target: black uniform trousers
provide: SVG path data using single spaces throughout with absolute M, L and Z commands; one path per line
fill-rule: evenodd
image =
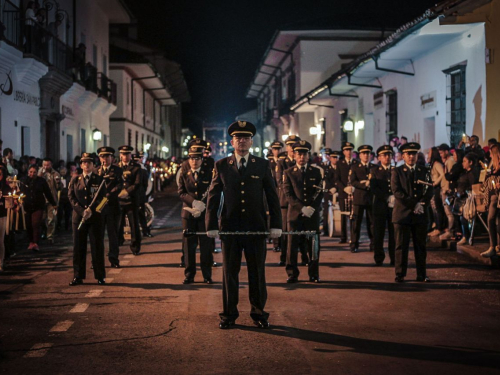
M 329 203 L 332 199 L 332 195 L 328 192 L 329 193 L 324 193 L 323 203 L 323 233 L 325 236 L 329 236 L 329 227 L 328 223 L 329 209 Z
M 266 238 L 259 236 L 221 236 L 223 264 L 223 312 L 219 314 L 221 319 L 237 320 L 239 313 L 237 307 L 239 300 L 239 274 L 241 267 L 242 252 L 244 252 L 247 265 L 249 290 L 249 296 L 251 307 L 250 315 L 254 321 L 263 318 L 267 319 L 269 315 L 264 309 L 267 299 L 267 292 L 265 274 L 266 248 Z
M 287 255 L 288 241 L 288 235 L 282 235 L 280 239 L 281 241 L 281 247 L 280 262 L 286 262 Z M 281 208 L 282 220 L 282 228 L 283 232 L 289 231 L 288 230 L 288 223 L 286 219 L 287 218 L 288 208 Z
M 351 237 L 350 246 L 351 250 L 359 248 L 359 243 L 362 221 L 365 212 L 366 214 L 367 231 L 370 241 L 370 250 L 373 251 L 374 244 L 373 243 L 373 223 L 372 206 L 366 205 L 354 205 L 354 210 L 353 223 L 351 226 Z
M 108 206 L 104 211 L 102 215 L 103 219 L 103 236 L 104 238 L 104 233 L 107 229 L 109 243 L 108 254 L 108 259 L 110 263 L 115 264 L 119 264 L 119 242 L 118 235 L 120 226 L 121 214 L 120 207 L 114 207 Z
M 298 251 L 299 247 L 304 249 L 309 258 L 308 265 L 308 273 L 309 277 L 315 277 L 319 278 L 319 250 L 315 260 L 313 256 L 313 242 L 312 237 L 293 235 L 289 235 L 288 244 L 286 266 L 286 271 L 288 276 L 298 278 L 300 272 L 298 268 Z M 318 215 L 314 215 L 310 218 L 301 216 L 298 220 L 289 223 L 289 227 L 291 231 L 318 231 L 319 219 Z M 319 240 L 319 236 L 317 236 L 318 242 Z
M 394 226 L 392 222 L 392 208 L 389 208 L 381 215 L 378 213 L 373 212 L 373 216 L 374 222 L 373 221 L 374 251 L 374 259 L 375 263 L 382 263 L 385 259 L 384 243 L 384 239 L 386 228 L 388 231 L 388 251 L 391 264 L 395 262 L 395 241 Z
M 395 272 L 397 276 L 405 277 L 407 273 L 408 263 L 408 257 L 410 241 L 410 236 L 412 237 L 417 273 L 417 277 L 426 277 L 426 247 L 427 227 L 427 223 L 411 224 L 412 225 L 394 223 L 394 227 L 396 239 L 395 260 Z
M 139 216 L 138 207 L 134 204 L 121 205 L 122 213 L 120 227 L 120 233 L 123 238 L 123 230 L 125 223 L 125 217 L 127 217 L 130 225 L 131 231 L 131 243 L 130 248 L 133 253 L 139 253 L 141 249 L 141 234 L 139 222 Z
M 341 215 L 341 232 L 340 241 L 343 242 L 347 242 L 347 236 L 348 220 L 348 216 L 350 215 Z M 341 199 L 339 200 L 339 204 L 341 212 L 345 212 L 347 206 L 346 201 L 347 197 L 346 199 Z M 352 223 L 351 221 L 351 225 L 352 227 Z
M 202 273 L 204 279 L 208 279 L 212 277 L 214 241 L 205 235 L 198 235 L 194 236 L 183 237 L 183 247 L 185 266 L 185 277 L 187 278 L 194 279 L 196 272 L 196 250 L 199 243 L 200 249 L 200 265 Z M 191 232 L 206 232 L 204 218 L 203 214 L 199 219 L 182 219 L 182 228 Z
M 97 217 L 92 217 L 81 226 L 80 230 L 77 229 L 81 221 L 73 222 L 72 226 L 73 232 L 73 258 L 74 278 L 86 279 L 87 238 L 89 236 L 91 249 L 93 270 L 95 279 L 105 279 L 104 248 L 104 241 L 102 228 L 103 226 L 102 218 L 98 214 L 92 213 Z

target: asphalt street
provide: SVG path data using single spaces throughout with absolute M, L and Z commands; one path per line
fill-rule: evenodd
M 214 285 L 203 284 L 199 269 L 193 285 L 183 285 L 183 269 L 179 267 L 181 244 L 180 214 L 181 206 L 173 189 L 155 199 L 154 237 L 144 240 L 141 255 L 134 256 L 125 244 L 120 251 L 121 269 L 106 268 L 108 285 L 98 286 L 89 268 L 85 284 L 74 287 L 67 286 L 72 277 L 72 253 L 70 233 L 60 234 L 54 246 L 43 245 L 39 254 L 21 250 L 0 276 L 0 373 L 13 374 L 375 374 L 500 374 L 500 272 L 447 249 L 430 250 L 428 256 L 428 273 L 432 283 L 417 283 L 412 254 L 406 283 L 394 283 L 394 269 L 387 264 L 376 268 L 365 237 L 360 253 L 353 254 L 336 239 L 322 237 L 320 267 L 321 284 L 307 282 L 307 270 L 302 266 L 298 284 L 287 284 L 285 269 L 277 265 L 279 255 L 269 247 L 266 272 L 269 298 L 266 309 L 270 314 L 271 329 L 265 330 L 253 327 L 249 312 L 246 266 L 242 266 L 240 282 L 240 316 L 234 329 L 220 331 L 218 324 L 222 298 L 222 267 L 215 267 L 213 271 Z M 221 253 L 215 255 L 215 260 L 221 263 Z

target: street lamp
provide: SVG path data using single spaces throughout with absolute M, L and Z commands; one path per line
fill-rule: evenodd
M 350 118 L 348 118 L 344 121 L 343 126 L 343 131 L 346 132 L 352 132 L 354 129 L 354 121 Z
M 148 143 L 144 145 L 144 150 L 147 151 L 150 149 L 151 145 L 152 144 Z
M 270 147 L 271 143 L 268 141 L 266 141 L 264 145 L 265 145 L 266 148 Z
M 94 129 L 93 132 L 93 140 L 96 141 L 100 141 L 102 138 L 102 132 L 100 130 L 96 129 Z
M 169 152 L 169 148 L 165 146 L 163 146 L 162 149 L 163 152 L 168 153 Z

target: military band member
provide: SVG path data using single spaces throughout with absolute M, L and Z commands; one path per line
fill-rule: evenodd
M 276 140 L 269 146 L 270 154 L 268 152 L 268 158 L 273 178 L 276 182 L 276 179 L 278 168 L 277 164 L 279 159 L 279 155 L 283 146 L 282 142 Z M 281 252 L 282 247 L 281 243 L 283 238 L 277 238 L 273 240 L 273 248 L 274 252 Z
M 325 152 L 328 152 L 328 163 L 324 165 L 324 187 L 328 191 L 324 193 L 323 206 L 323 231 L 325 236 L 329 236 L 328 224 L 329 208 L 330 203 L 333 199 L 333 194 L 335 194 L 337 190 L 335 186 L 335 175 L 337 168 L 338 159 L 340 155 L 340 152 L 329 149 L 325 150 Z
M 420 149 L 420 144 L 411 141 L 400 148 L 405 164 L 393 169 L 391 179 L 391 188 L 395 197 L 395 201 L 392 219 L 394 226 L 396 240 L 395 261 L 396 282 L 403 282 L 407 273 L 410 236 L 413 240 L 417 275 L 416 281 L 429 282 L 426 272 L 426 253 L 427 219 L 425 211 L 432 197 L 433 191 L 426 185 L 417 181 L 431 182 L 427 168 L 416 164 L 417 160 L 417 154 Z
M 134 255 L 139 255 L 141 248 L 141 233 L 139 221 L 139 214 L 140 196 L 139 192 L 141 184 L 141 167 L 132 161 L 131 151 L 133 151 L 133 147 L 125 145 L 118 148 L 120 155 L 120 161 L 118 165 L 123 170 L 123 188 L 119 195 L 120 203 L 122 210 L 122 214 L 120 228 L 122 234 L 125 223 L 125 217 L 129 218 L 128 219 L 131 231 L 131 242 L 130 249 Z
M 285 177 L 283 187 L 289 206 L 287 212 L 288 227 L 290 231 L 319 231 L 319 214 L 322 197 L 322 193 L 316 194 L 317 188 L 322 186 L 322 176 L 320 170 L 314 167 L 309 164 L 309 153 L 311 149 L 311 144 L 303 140 L 294 144 L 294 158 L 297 163 L 295 167 L 285 170 Z M 295 236 L 289 235 L 288 244 L 286 269 L 288 277 L 287 283 L 294 283 L 298 281 L 298 277 L 300 273 L 297 264 L 297 260 L 300 243 L 304 243 L 309 256 L 308 270 L 309 280 L 312 282 L 320 282 L 319 273 L 319 253 L 313 258 L 312 239 L 301 236 Z
M 103 223 L 101 214 L 95 211 L 97 206 L 105 196 L 107 190 L 103 187 L 100 191 L 98 190 L 104 178 L 93 172 L 94 168 L 93 158 L 90 153 L 82 153 L 80 162 L 83 173 L 71 179 L 68 189 L 68 196 L 73 209 L 72 219 L 73 233 L 73 259 L 74 279 L 68 284 L 71 286 L 81 285 L 86 277 L 86 269 L 87 237 L 90 237 L 90 244 L 94 251 L 91 251 L 94 276 L 99 285 L 105 285 L 104 244 L 104 240 L 102 227 Z M 96 198 L 94 205 L 91 204 L 95 196 Z M 83 218 L 84 223 L 80 226 Z
M 103 225 L 103 234 L 107 230 L 109 242 L 108 259 L 112 268 L 119 268 L 119 241 L 118 237 L 121 215 L 121 210 L 118 198 L 118 195 L 122 189 L 123 185 L 123 174 L 121 168 L 112 164 L 114 157 L 115 150 L 110 147 L 102 147 L 97 150 L 101 164 L 96 173 L 105 179 L 105 191 L 108 202 L 102 211 Z
M 354 253 L 358 252 L 363 215 L 366 214 L 366 219 L 368 235 L 370 240 L 370 250 L 373 251 L 373 229 L 372 206 L 372 196 L 370 188 L 371 169 L 374 165 L 369 162 L 370 157 L 373 147 L 369 145 L 363 145 L 358 148 L 360 162 L 355 167 L 351 168 L 350 183 L 355 189 L 353 194 L 354 214 L 353 218 L 354 222 L 352 226 L 351 233 L 350 250 Z
M 393 148 L 389 145 L 385 145 L 377 148 L 377 155 L 380 165 L 372 167 L 371 174 L 370 188 L 371 188 L 373 201 L 372 206 L 373 213 L 374 259 L 376 265 L 381 266 L 385 260 L 384 243 L 384 237 L 386 229 L 388 230 L 388 251 L 391 265 L 395 265 L 395 246 L 394 227 L 392 221 L 392 216 L 394 204 L 394 197 L 391 187 L 391 181 Z
M 346 212 L 347 202 L 349 195 L 345 190 L 346 187 L 350 185 L 349 176 L 352 166 L 356 166 L 358 162 L 357 160 L 352 158 L 352 152 L 354 145 L 349 142 L 344 142 L 342 145 L 342 151 L 344 158 L 338 162 L 337 166 L 336 181 L 336 186 L 338 194 L 340 208 L 342 212 Z M 341 215 L 341 233 L 340 244 L 347 243 L 347 225 L 348 215 Z
M 287 219 L 288 202 L 283 190 L 284 176 L 284 171 L 289 168 L 293 167 L 296 163 L 294 159 L 293 144 L 301 140 L 297 135 L 290 135 L 285 141 L 286 152 L 287 154 L 283 160 L 279 160 L 276 169 L 276 180 L 278 188 L 279 200 L 280 198 L 281 215 L 283 219 L 283 231 L 288 231 L 288 226 Z M 281 244 L 281 252 L 279 266 L 285 266 L 286 264 L 288 241 L 288 236 L 284 235 L 280 238 Z M 302 261 L 305 265 L 308 263 L 307 254 L 303 253 Z
M 202 150 L 198 148 L 192 147 L 188 150 L 188 161 L 191 169 L 186 173 L 181 172 L 180 181 L 178 188 L 178 192 L 183 204 L 183 209 L 181 213 L 182 223 L 183 229 L 192 232 L 206 232 L 205 222 L 206 194 L 210 184 L 212 175 L 212 171 L 206 167 L 202 167 Z M 188 284 L 193 283 L 196 273 L 196 249 L 199 242 L 200 248 L 200 263 L 202 274 L 204 279 L 204 283 L 212 284 L 213 247 L 214 241 L 205 235 L 189 236 L 183 238 L 183 244 L 185 267 L 185 278 L 182 284 Z
M 145 205 L 147 202 L 147 191 L 150 177 L 150 173 L 148 168 L 145 164 L 146 155 L 142 150 L 137 154 L 132 155 L 133 160 L 140 168 L 140 175 L 141 173 L 140 182 L 141 180 L 140 186 L 138 190 L 139 200 L 139 221 L 142 232 L 143 237 L 153 237 L 150 232 L 150 229 L 147 224 L 146 213 L 146 209 Z
M 232 137 L 231 144 L 236 152 L 232 156 L 219 160 L 215 165 L 207 202 L 206 219 L 207 236 L 215 238 L 218 234 L 219 224 L 218 212 L 221 201 L 221 195 L 224 194 L 224 201 L 220 218 L 220 230 L 234 232 L 266 232 L 267 228 L 264 200 L 266 198 L 270 219 L 270 238 L 278 238 L 281 234 L 282 228 L 279 200 L 276 190 L 276 184 L 272 177 L 268 161 L 248 153 L 257 129 L 250 122 L 238 121 L 229 125 L 228 134 Z M 238 309 L 239 277 L 242 253 L 244 251 L 247 264 L 251 310 L 250 315 L 257 327 L 269 328 L 268 314 L 264 309 L 267 299 L 267 293 L 265 275 L 266 237 L 259 235 L 227 235 L 221 236 L 223 261 L 223 311 L 220 315 L 221 320 L 219 326 L 222 330 L 231 327 L 239 315 Z

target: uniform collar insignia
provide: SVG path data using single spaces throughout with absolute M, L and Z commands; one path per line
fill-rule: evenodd
M 230 160 L 229 163 L 232 164 L 233 164 L 233 160 Z

